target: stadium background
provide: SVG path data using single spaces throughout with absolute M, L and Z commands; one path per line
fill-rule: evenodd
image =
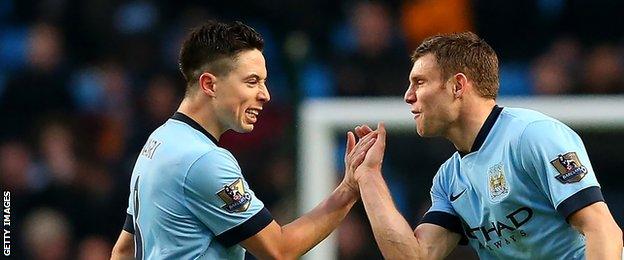
M 189 29 L 208 19 L 240 20 L 251 25 L 264 35 L 272 98 L 253 133 L 245 135 L 230 133 L 222 138 L 221 144 L 233 151 L 252 186 L 280 223 L 286 223 L 296 216 L 296 187 L 306 183 L 296 183 L 297 163 L 298 108 L 303 100 L 330 97 L 353 97 L 402 96 L 410 67 L 409 54 L 422 39 L 435 33 L 472 30 L 487 40 L 498 53 L 501 61 L 501 96 L 576 95 L 615 95 L 624 93 L 624 31 L 620 27 L 624 22 L 624 2 L 613 0 L 547 0 L 501 1 L 492 0 L 346 1 L 197 1 L 48 0 L 36 1 L 1 0 L 0 9 L 0 189 L 11 191 L 12 256 L 21 259 L 107 259 L 124 220 L 130 173 L 136 156 L 148 134 L 172 114 L 181 98 L 183 83 L 177 68 L 177 53 L 181 39 Z M 416 223 L 427 205 L 431 177 L 453 150 L 449 143 L 440 139 L 421 139 L 412 134 L 390 135 L 388 146 L 389 167 L 384 166 L 399 208 L 411 223 Z M 624 224 L 622 161 L 624 129 L 580 130 L 611 209 L 620 225 Z M 381 258 L 360 204 L 340 227 L 337 239 L 340 259 Z M 457 254 L 465 257 L 471 250 L 462 247 Z M 337 142 L 342 143 L 343 133 L 336 133 Z

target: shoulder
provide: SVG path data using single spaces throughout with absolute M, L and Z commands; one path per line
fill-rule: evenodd
M 459 152 L 454 152 L 440 167 L 438 171 L 438 174 L 443 173 L 448 173 L 453 171 L 455 165 L 461 160 L 461 156 L 460 156 Z
M 203 171 L 207 170 L 216 173 L 225 171 L 228 172 L 240 172 L 240 168 L 237 161 L 233 155 L 227 150 L 222 148 L 216 147 L 217 148 L 210 149 L 198 156 L 196 160 L 192 164 L 189 171 L 200 169 Z
M 505 107 L 502 112 L 501 116 L 503 120 L 512 122 L 516 127 L 521 126 L 523 128 L 537 122 L 550 122 L 562 124 L 562 123 L 555 119 L 540 112 L 534 110 L 519 108 Z
M 193 192 L 204 191 L 212 194 L 223 187 L 225 185 L 234 185 L 244 179 L 240 167 L 232 155 L 226 149 L 213 149 L 203 153 L 190 163 L 183 177 L 184 188 Z
M 459 164 L 459 162 L 461 158 L 458 152 L 456 152 L 440 166 L 436 174 L 433 179 L 434 183 L 442 184 L 450 182 L 454 175 L 455 171 L 455 170 Z
M 505 121 L 510 125 L 508 133 L 513 133 L 518 141 L 522 142 L 533 139 L 539 139 L 550 138 L 560 133 L 573 133 L 575 132 L 566 125 L 558 120 L 544 114 L 540 112 L 528 109 L 518 108 L 510 108 L 506 107 L 501 114 L 503 121 Z
M 154 139 L 163 143 L 163 147 L 166 147 L 169 152 L 177 154 L 177 156 L 189 158 L 191 160 L 196 159 L 214 150 L 224 149 L 219 147 L 200 132 L 196 130 L 184 123 L 179 121 L 170 119 L 152 133 L 149 139 Z

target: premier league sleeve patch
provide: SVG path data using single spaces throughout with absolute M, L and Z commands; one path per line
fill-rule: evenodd
M 560 174 L 554 177 L 562 183 L 566 184 L 578 182 L 583 178 L 584 178 L 588 171 L 586 167 L 581 164 L 579 158 L 575 152 L 569 152 L 564 154 L 560 154 L 554 159 L 550 162 L 557 170 Z
M 230 184 L 224 186 L 217 194 L 221 200 L 226 204 L 221 207 L 230 213 L 241 212 L 246 211 L 249 207 L 251 199 L 251 195 L 247 192 L 245 190 L 242 179 L 238 177 L 238 179 Z

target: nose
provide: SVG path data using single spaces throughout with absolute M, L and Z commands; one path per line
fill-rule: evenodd
M 270 101 L 270 96 L 268 88 L 265 84 L 261 89 L 259 93 L 258 94 L 258 99 L 263 102 L 265 102 L 265 103 Z
M 410 85 L 406 91 L 404 97 L 404 101 L 409 104 L 415 103 L 416 101 L 416 97 L 415 93 L 414 88 Z

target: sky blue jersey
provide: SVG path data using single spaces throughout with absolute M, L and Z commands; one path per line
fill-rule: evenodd
M 128 216 L 123 229 L 134 234 L 136 259 L 243 259 L 245 250 L 237 243 L 254 235 L 273 221 L 272 216 L 249 187 L 236 160 L 230 152 L 217 146 L 217 140 L 196 122 L 184 114 L 177 112 L 170 119 L 151 134 L 137 160 L 131 177 Z
M 600 188 L 581 139 L 575 132 L 561 122 L 535 111 L 516 108 L 503 108 L 495 106 L 479 132 L 469 154 L 455 153 L 442 165 L 434 178 L 431 193 L 432 205 L 420 223 L 432 223 L 463 235 L 462 242 L 468 241 L 482 259 L 584 259 L 585 238 L 566 221 L 572 213 L 603 199 Z

